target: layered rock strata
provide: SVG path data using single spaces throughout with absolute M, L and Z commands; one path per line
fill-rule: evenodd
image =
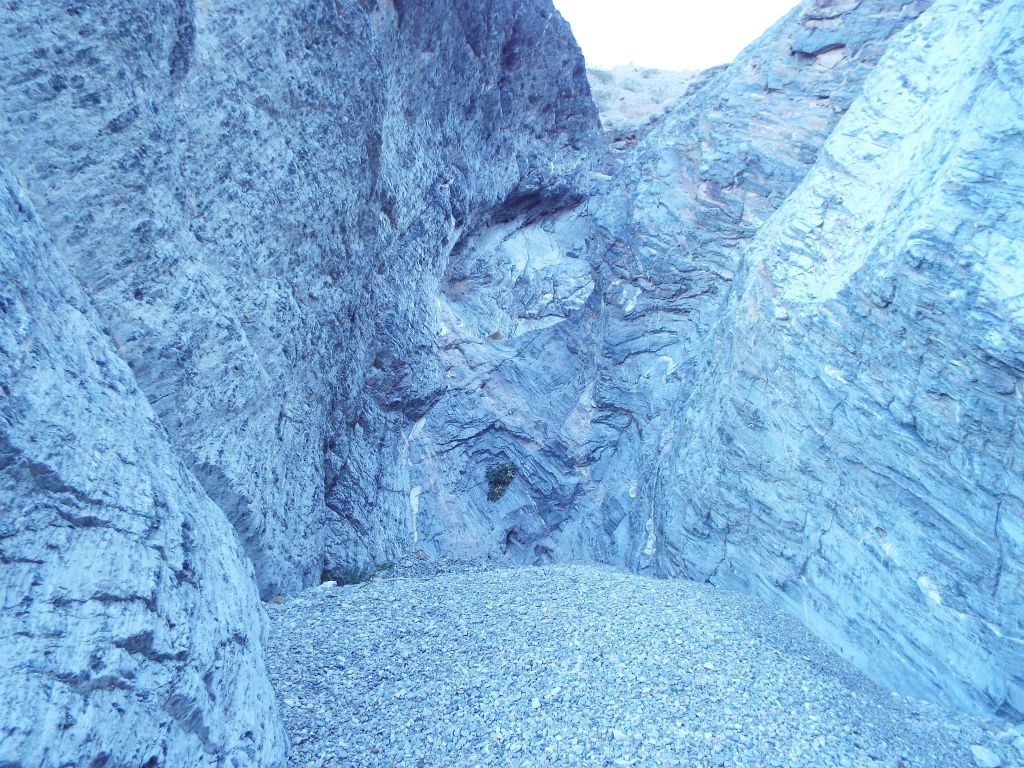
M 224 0 L 214 3 L 16 5 L 3 16 L 2 154 L 25 184 L 61 254 L 86 289 L 185 463 L 237 529 L 265 596 L 311 584 L 328 558 L 383 557 L 406 546 L 408 493 L 398 466 L 404 425 L 414 422 L 443 388 L 433 307 L 443 263 L 463 233 L 485 222 L 567 205 L 581 196 L 577 172 L 599 129 L 581 57 L 565 23 L 546 2 L 355 2 L 250 3 Z
M 0 763 L 27 765 L 278 765 L 285 740 L 262 664 L 263 615 L 256 598 L 298 590 L 333 564 L 393 556 L 414 542 L 402 457 L 407 429 L 445 387 L 432 310 L 447 256 L 467 230 L 563 207 L 582 198 L 581 169 L 600 132 L 580 55 L 566 25 L 547 2 L 367 2 L 351 0 L 273 3 L 164 1 L 155 3 L 8 3 L 0 17 L 0 157 L 20 190 L 4 203 L 2 505 L 4 717 L 0 721 Z
M 483 230 L 449 267 L 445 329 L 456 338 L 444 352 L 453 384 L 410 433 L 411 505 L 423 546 L 443 551 L 497 547 L 525 563 L 595 557 L 663 576 L 683 576 L 751 590 L 784 604 L 884 683 L 919 696 L 943 696 L 968 709 L 1021 715 L 1020 464 L 1020 244 L 1015 145 L 1021 120 L 1012 5 L 880 2 L 804 3 L 726 69 L 705 73 L 677 107 L 604 168 L 612 172 L 579 210 Z M 503 462 L 518 466 L 517 478 L 497 505 L 486 500 L 485 467 Z
M 264 665 L 265 616 L 256 591 L 252 567 L 228 521 L 177 456 L 161 422 L 109 338 L 89 300 L 63 264 L 23 188 L 5 170 L 0 178 L 0 541 L 3 610 L 0 614 L 0 764 L 7 766 L 129 765 L 150 766 L 281 765 L 287 742 Z
M 547 0 L 291 0 L 281 3 L 163 1 L 154 4 L 10 3 L 0 18 L 0 161 L 4 166 L 0 482 L 4 516 L 0 568 L 7 604 L 0 644 L 18 714 L 4 719 L 0 757 L 54 765 L 105 755 L 114 763 L 275 765 L 284 741 L 262 667 L 262 613 L 256 600 L 313 584 L 322 570 L 421 550 L 428 555 L 503 556 L 524 563 L 593 559 L 746 589 L 783 604 L 886 685 L 1013 718 L 1024 714 L 1020 383 L 1024 370 L 1021 241 L 1022 12 L 1009 0 L 811 0 L 797 8 L 729 66 L 698 75 L 674 109 L 605 152 L 579 49 Z M 118 727 L 138 716 L 138 733 Z
M 1019 718 L 1024 712 L 1024 445 L 1020 424 L 1024 353 L 1024 220 L 1024 167 L 1019 149 L 1024 129 L 1024 16 L 1018 3 L 939 3 L 898 39 L 825 145 L 814 168 L 745 250 L 703 372 L 666 440 L 667 461 L 652 494 L 652 507 L 662 511 L 652 546 L 659 569 L 754 590 L 781 602 L 878 678 L 920 696 L 946 695 L 960 706 Z

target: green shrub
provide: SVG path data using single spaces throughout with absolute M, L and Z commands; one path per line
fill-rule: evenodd
M 324 569 L 321 574 L 320 583 L 322 584 L 329 581 L 335 581 L 339 586 L 359 584 L 366 582 L 373 578 L 377 572 L 377 568 L 369 564 L 359 565 L 345 566 L 335 569 Z
M 504 462 L 489 467 L 486 472 L 486 477 L 488 484 L 488 492 L 487 497 L 489 501 L 494 502 L 498 501 L 504 494 L 516 475 L 517 469 L 516 465 L 511 462 Z

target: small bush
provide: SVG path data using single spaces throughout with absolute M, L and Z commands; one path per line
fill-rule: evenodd
M 377 569 L 372 565 L 367 564 L 363 565 L 346 566 L 336 569 L 324 569 L 321 574 L 320 583 L 322 584 L 329 581 L 335 581 L 339 586 L 359 584 L 366 582 L 373 578 L 377 574 Z
M 488 492 L 487 497 L 489 501 L 494 502 L 498 501 L 504 494 L 516 475 L 517 469 L 516 465 L 511 462 L 505 462 L 491 466 L 486 472 L 486 477 L 488 484 Z

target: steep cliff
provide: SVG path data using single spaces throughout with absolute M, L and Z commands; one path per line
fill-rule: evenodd
M 440 551 L 499 548 L 524 563 L 593 557 L 665 576 L 684 576 L 747 589 L 783 603 L 883 683 L 920 696 L 947 696 L 961 707 L 1021 715 L 1021 654 L 1019 439 L 1019 219 L 1013 151 L 1021 123 L 1010 4 L 873 2 L 806 2 L 725 69 L 704 73 L 670 115 L 641 132 L 634 148 L 618 143 L 584 206 L 552 216 L 501 224 L 476 233 L 449 267 L 451 282 L 439 304 L 446 310 L 448 389 L 410 433 L 411 505 L 422 546 Z M 518 469 L 510 488 L 498 502 L 488 500 L 485 469 L 508 461 Z
M 928 5 L 893 2 L 850 3 L 827 11 L 814 5 L 785 19 L 728 68 L 703 74 L 674 112 L 647 130 L 635 147 L 621 146 L 593 177 L 595 191 L 581 208 L 537 219 L 515 220 L 477 231 L 452 257 L 440 306 L 445 312 L 443 358 L 449 372 L 447 390 L 409 435 L 415 507 L 425 519 L 443 519 L 436 509 L 449 510 L 456 526 L 477 519 L 476 530 L 462 538 L 488 548 L 498 543 L 524 561 L 590 556 L 647 567 L 654 561 L 650 543 L 660 514 L 647 492 L 663 462 L 663 435 L 677 423 L 676 405 L 693 390 L 698 371 L 708 363 L 708 337 L 723 307 L 742 248 L 808 172 L 829 132 L 852 102 L 892 36 Z M 484 468 L 502 460 L 515 462 L 519 471 L 508 493 L 497 504 L 487 501 Z M 451 548 L 452 525 L 434 534 L 420 527 L 424 547 Z M 826 28 L 844 44 L 825 53 L 804 52 Z
M 655 563 L 664 571 L 748 588 L 779 600 L 880 679 L 923 696 L 944 692 L 960 706 L 1020 717 L 1024 710 L 1024 479 L 1024 437 L 1020 433 L 1021 382 L 1024 377 L 1024 229 L 1022 223 L 1024 108 L 1024 12 L 1019 3 L 938 3 L 899 38 L 826 143 L 814 168 L 747 248 L 707 353 L 708 364 L 676 416 L 651 502 L 661 513 L 654 538 Z
M 102 754 L 118 764 L 276 764 L 284 741 L 262 665 L 262 614 L 257 599 L 308 587 L 323 569 L 422 550 L 429 555 L 503 555 L 520 563 L 592 559 L 742 588 L 780 602 L 885 684 L 981 711 L 1024 715 L 1020 383 L 1024 370 L 1020 39 L 1024 12 L 1009 0 L 807 0 L 728 66 L 697 75 L 671 112 L 605 147 L 579 50 L 549 0 L 314 0 L 8 4 L 0 22 L 0 155 L 4 176 L 0 462 L 0 582 L 5 587 L 0 686 L 16 705 L 2 721 L 0 760 L 75 764 Z
M 276 765 L 284 755 L 283 735 L 262 664 L 263 617 L 252 580 L 266 597 L 314 583 L 325 565 L 395 556 L 415 542 L 402 454 L 408 429 L 444 388 L 433 311 L 448 254 L 468 230 L 565 206 L 582 198 L 581 168 L 600 139 L 582 59 L 566 25 L 547 2 L 297 0 L 283 3 L 161 1 L 156 3 L 7 3 L 0 18 L 0 158 L 23 188 L 5 207 L 2 468 L 4 628 L 0 762 L 29 765 Z
M 23 191 L 5 170 L 0 180 L 0 553 L 3 605 L 0 615 L 0 763 L 6 766 L 125 765 L 277 765 L 283 760 L 286 742 L 263 659 L 265 620 L 253 580 L 253 570 L 227 520 L 176 456 L 162 425 L 107 336 L 89 301 L 58 257 Z
M 631 528 L 610 553 L 640 568 L 748 589 L 780 601 L 882 682 L 920 696 L 946 695 L 960 706 L 1019 717 L 1022 711 L 1021 491 L 1019 418 L 1021 369 L 1019 152 L 1021 124 L 1020 10 L 1011 3 L 939 3 L 892 40 L 880 69 L 866 73 L 882 52 L 881 42 L 929 5 L 866 3 L 808 3 L 747 52 L 701 95 L 679 108 L 640 145 L 622 174 L 635 204 L 616 227 L 627 244 L 611 249 L 615 293 L 606 301 L 645 332 L 624 332 L 613 322 L 603 336 L 620 349 L 614 403 L 625 403 L 636 430 L 630 487 L 595 515 L 607 528 L 618 516 Z M 637 420 L 636 393 L 653 407 Z M 618 375 L 631 367 L 639 387 Z M 610 464 L 622 478 L 622 461 Z
M 181 458 L 235 525 L 265 596 L 310 584 L 327 560 L 382 558 L 408 546 L 408 495 L 400 466 L 403 432 L 446 385 L 436 362 L 437 341 L 431 311 L 446 256 L 464 232 L 490 220 L 562 206 L 581 195 L 575 175 L 598 131 L 581 58 L 566 25 L 547 2 L 355 2 L 250 3 L 225 0 L 214 3 L 16 4 L 3 15 L 0 153 L 25 182 L 44 224 L 107 324 L 113 341 L 163 422 Z

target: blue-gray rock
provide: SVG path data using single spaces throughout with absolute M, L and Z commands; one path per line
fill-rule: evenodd
M 745 588 L 779 600 L 878 679 L 915 696 L 945 695 L 961 707 L 1019 717 L 1024 713 L 1024 558 L 1024 439 L 1019 432 L 1024 355 L 1023 167 L 1019 147 L 1024 125 L 1022 35 L 1024 17 L 1019 3 L 939 3 L 901 34 L 825 144 L 813 169 L 743 252 L 691 395 L 664 436 L 666 457 L 648 503 L 660 516 L 651 541 L 656 568 Z
M 229 523 L 176 455 L 164 428 L 108 336 L 90 302 L 56 254 L 57 249 L 40 224 L 25 193 L 4 169 L 0 171 L 0 538 L 3 609 L 0 613 L 0 764 L 7 766 L 143 765 L 148 766 L 281 765 L 287 743 L 263 661 L 266 616 L 257 596 L 252 569 Z
M 999 756 L 986 747 L 978 745 L 971 746 L 972 755 L 976 764 L 980 768 L 1000 768 L 1002 762 Z
M 1022 11 L 1009 0 L 808 0 L 728 66 L 700 74 L 671 112 L 604 147 L 579 50 L 548 0 L 320 0 L 118 3 L 9 3 L 0 19 L 0 157 L 11 172 L 4 282 L 28 291 L 21 314 L 3 310 L 1 331 L 52 387 L 30 382 L 5 358 L 1 438 L 29 458 L 4 462 L 0 502 L 8 509 L 0 581 L 25 612 L 4 614 L 16 669 L 71 688 L 22 687 L 25 704 L 1 721 L 11 755 L 39 736 L 32 719 L 54 724 L 98 698 L 78 684 L 94 672 L 76 648 L 98 649 L 100 672 L 127 654 L 139 667 L 111 680 L 122 714 L 64 728 L 40 763 L 93 759 L 74 746 L 100 744 L 114 762 L 144 762 L 143 745 L 165 744 L 162 760 L 275 764 L 284 747 L 261 663 L 262 620 L 245 563 L 264 597 L 297 592 L 326 570 L 413 553 L 452 557 L 501 556 L 521 563 L 593 559 L 746 589 L 779 602 L 886 685 L 1015 718 L 1024 715 L 1020 400 L 1024 361 L 1021 171 Z M 32 520 L 93 502 L 125 539 L 91 544 L 96 526 L 68 522 L 62 539 L 41 546 Z M 186 561 L 199 575 L 185 580 L 137 584 L 141 571 L 179 573 Z M 130 702 L 152 702 L 139 729 L 124 729 Z M 166 673 L 188 690 L 187 705 L 163 696 Z M 183 520 L 204 535 L 160 539 Z M 84 627 L 89 640 L 47 629 L 58 623 Z M 224 637 L 237 638 L 230 662 L 216 662 Z M 204 700 L 191 682 L 215 666 Z M 38 591 L 67 577 L 76 590 Z M 75 306 L 74 334 L 60 321 Z
M 1020 412 L 1022 365 L 1020 170 L 1015 146 L 1021 135 L 1019 12 L 1011 3 L 914 5 L 877 3 L 805 4 L 721 73 L 708 73 L 702 86 L 637 143 L 606 193 L 591 199 L 585 216 L 602 232 L 587 238 L 598 255 L 598 297 L 561 327 L 522 346 L 538 352 L 501 377 L 524 413 L 543 401 L 545 431 L 510 426 L 515 445 L 527 446 L 524 477 L 540 479 L 510 516 L 508 542 L 525 561 L 593 556 L 667 576 L 684 576 L 750 590 L 781 602 L 878 679 L 915 696 L 945 696 L 965 708 L 1019 717 L 1024 710 L 1021 579 L 1022 514 Z M 844 32 L 843 47 L 804 45 L 825 25 Z
M 439 551 L 500 547 L 527 562 L 590 557 L 646 567 L 655 561 L 651 543 L 662 512 L 652 507 L 649 489 L 664 462 L 664 437 L 679 421 L 680 404 L 691 394 L 743 247 L 808 172 L 829 132 L 849 106 L 891 37 L 927 6 L 893 1 L 851 4 L 839 20 L 848 36 L 843 55 L 821 58 L 794 54 L 793 39 L 823 22 L 816 13 L 795 10 L 729 68 L 704 74 L 674 111 L 648 130 L 632 151 L 619 152 L 591 175 L 593 190 L 584 207 L 538 218 L 522 217 L 479 228 L 449 258 L 438 310 L 447 386 L 409 434 L 410 511 L 416 521 L 416 546 Z M 497 504 L 487 500 L 486 468 L 508 460 L 520 469 L 506 495 Z
M 413 541 L 402 456 L 409 428 L 445 388 L 433 316 L 445 258 L 465 233 L 489 222 L 562 208 L 582 198 L 581 170 L 600 140 L 579 48 L 549 2 L 295 0 L 281 3 L 122 0 L 110 3 L 7 3 L 0 17 L 0 156 L 24 190 L 6 206 L 2 330 L 5 338 L 0 506 L 5 512 L 0 580 L 5 598 L 0 762 L 39 765 L 277 765 L 284 756 L 283 734 L 262 664 L 263 619 L 254 583 L 265 598 L 313 584 L 324 567 L 395 555 Z
M 915 696 L 943 696 L 968 709 L 1021 716 L 1022 655 L 1020 439 L 1020 220 L 1014 152 L 1022 121 L 1011 6 L 876 2 L 804 3 L 726 69 L 705 73 L 669 116 L 639 133 L 635 147 L 617 142 L 584 207 L 539 219 L 522 218 L 480 230 L 450 258 L 441 306 L 448 387 L 409 434 L 410 504 L 416 546 L 439 552 L 499 549 L 523 562 L 596 558 L 664 576 L 683 576 L 743 588 L 781 602 L 879 680 Z M 519 471 L 500 501 L 489 501 L 485 469 L 511 460 Z
M 579 50 L 549 2 L 438 0 L 430 3 L 327 1 L 275 3 L 223 0 L 213 3 L 16 4 L 3 14 L 0 152 L 25 184 L 48 231 L 108 325 L 111 338 L 160 416 L 183 460 L 238 530 L 265 597 L 311 584 L 328 562 L 394 555 L 408 540 L 408 493 L 399 467 L 405 430 L 444 389 L 433 310 L 445 258 L 461 238 L 485 221 L 543 212 L 581 198 L 577 175 L 600 131 Z

